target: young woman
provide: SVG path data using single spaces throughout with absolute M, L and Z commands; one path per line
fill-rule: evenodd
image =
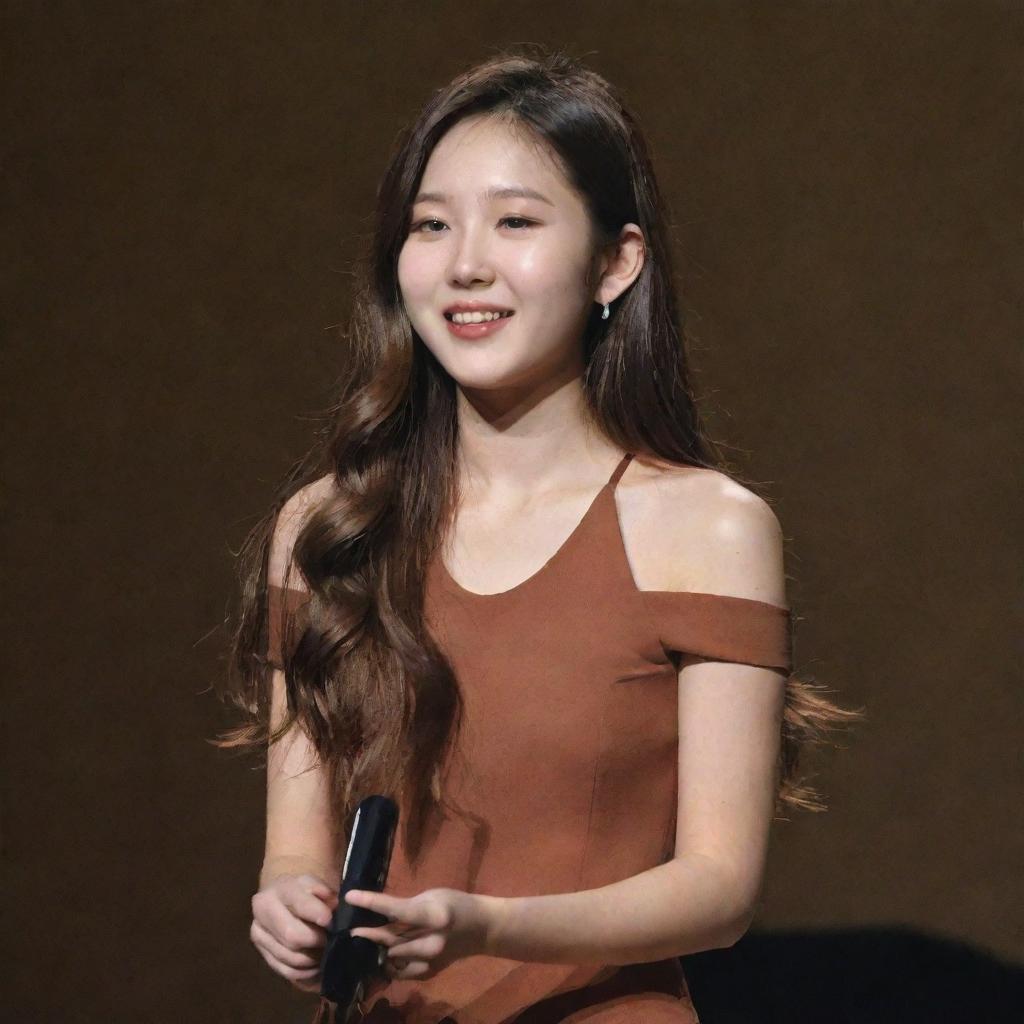
M 782 806 L 822 807 L 796 776 L 797 752 L 838 720 L 852 717 L 791 676 L 791 616 L 786 603 L 782 529 L 769 504 L 727 471 L 703 432 L 689 385 L 664 212 L 643 137 L 609 83 L 564 55 L 519 50 L 473 68 L 436 94 L 400 140 L 379 189 L 376 227 L 344 354 L 347 375 L 330 423 L 242 551 L 245 599 L 235 646 L 233 696 L 253 720 L 223 737 L 223 745 L 269 744 L 266 854 L 253 908 L 252 941 L 271 968 L 305 991 L 317 992 L 319 957 L 336 894 L 353 808 L 368 793 L 388 793 L 399 803 L 401 826 L 385 891 L 346 897 L 387 917 L 386 927 L 357 930 L 385 948 L 387 979 L 376 982 L 359 1009 L 373 1022 L 696 1022 L 678 957 L 736 942 L 756 913 L 771 819 Z

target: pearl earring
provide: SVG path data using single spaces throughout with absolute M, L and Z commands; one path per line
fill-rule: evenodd
M 609 306 L 606 302 L 603 307 L 602 319 L 607 320 L 610 314 Z

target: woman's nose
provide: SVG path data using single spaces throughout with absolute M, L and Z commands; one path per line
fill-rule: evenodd
M 452 283 L 468 285 L 476 281 L 489 281 L 494 278 L 487 246 L 481 231 L 467 230 L 461 233 L 453 250 L 449 276 Z

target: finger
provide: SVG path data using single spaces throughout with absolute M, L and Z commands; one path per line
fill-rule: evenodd
M 412 940 L 400 940 L 390 946 L 388 950 L 388 956 L 395 959 L 430 960 L 438 956 L 445 950 L 445 938 L 442 934 L 434 932 Z
M 351 890 L 345 894 L 346 901 L 352 905 L 366 908 L 383 915 L 391 920 L 405 924 L 421 926 L 427 923 L 424 919 L 423 903 L 412 899 L 405 899 L 391 896 L 371 890 Z
M 270 908 L 267 920 L 261 919 L 261 924 L 283 945 L 293 950 L 322 947 L 326 944 L 326 930 L 309 924 L 293 914 L 283 903 L 277 903 Z
M 318 986 L 319 974 L 319 968 L 296 968 L 280 961 L 261 945 L 256 945 L 257 950 L 270 967 L 278 974 L 286 978 L 294 984 L 311 984 L 316 980 Z
M 299 893 L 292 899 L 291 908 L 294 914 L 308 923 L 324 928 L 329 926 L 333 918 L 333 908 L 315 895 Z
M 322 879 L 314 875 L 309 874 L 298 876 L 298 880 L 306 886 L 309 891 L 321 897 L 327 897 L 337 901 L 337 889 L 331 886 Z
M 396 930 L 396 926 L 386 927 L 377 927 L 364 926 L 350 929 L 350 935 L 367 938 L 372 941 L 390 948 L 394 944 L 416 938 L 429 932 L 423 929 L 411 928 Z
M 350 929 L 350 934 L 354 937 L 361 937 L 388 948 L 400 941 L 399 937 L 386 928 L 362 927 Z
M 323 900 L 300 888 L 290 888 L 282 891 L 280 895 L 280 902 L 297 918 L 316 928 L 326 928 L 330 923 L 333 917 L 333 911 Z
M 281 943 L 257 921 L 254 920 L 250 930 L 250 937 L 254 944 L 270 953 L 277 960 L 281 963 L 300 970 L 307 970 L 311 968 L 319 970 L 320 958 L 298 950 L 291 949 Z
M 438 930 L 447 927 L 450 922 L 450 911 L 437 898 L 423 899 L 418 897 L 403 899 L 372 891 L 360 890 L 353 890 L 346 894 L 346 900 L 354 894 L 354 898 L 350 902 L 378 912 L 396 922 L 412 927 L 431 930 Z
M 451 919 L 451 912 L 439 898 L 423 898 L 417 897 L 405 899 L 390 896 L 370 890 L 350 890 L 345 897 L 347 902 L 380 913 L 392 921 L 430 930 L 439 930 L 447 927 Z
M 390 977 L 401 980 L 423 978 L 431 973 L 430 964 L 424 961 L 416 960 L 399 961 L 398 965 L 391 961 L 387 961 L 386 974 Z

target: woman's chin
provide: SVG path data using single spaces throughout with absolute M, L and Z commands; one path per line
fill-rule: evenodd
M 493 352 L 486 353 L 481 351 L 474 353 L 458 353 L 445 361 L 444 367 L 451 377 L 463 388 L 487 390 L 514 385 L 529 377 L 529 370 L 511 360 Z
M 494 374 L 452 374 L 453 378 L 458 386 L 465 392 L 485 392 L 500 391 L 515 387 L 521 386 L 521 380 L 508 375 Z

